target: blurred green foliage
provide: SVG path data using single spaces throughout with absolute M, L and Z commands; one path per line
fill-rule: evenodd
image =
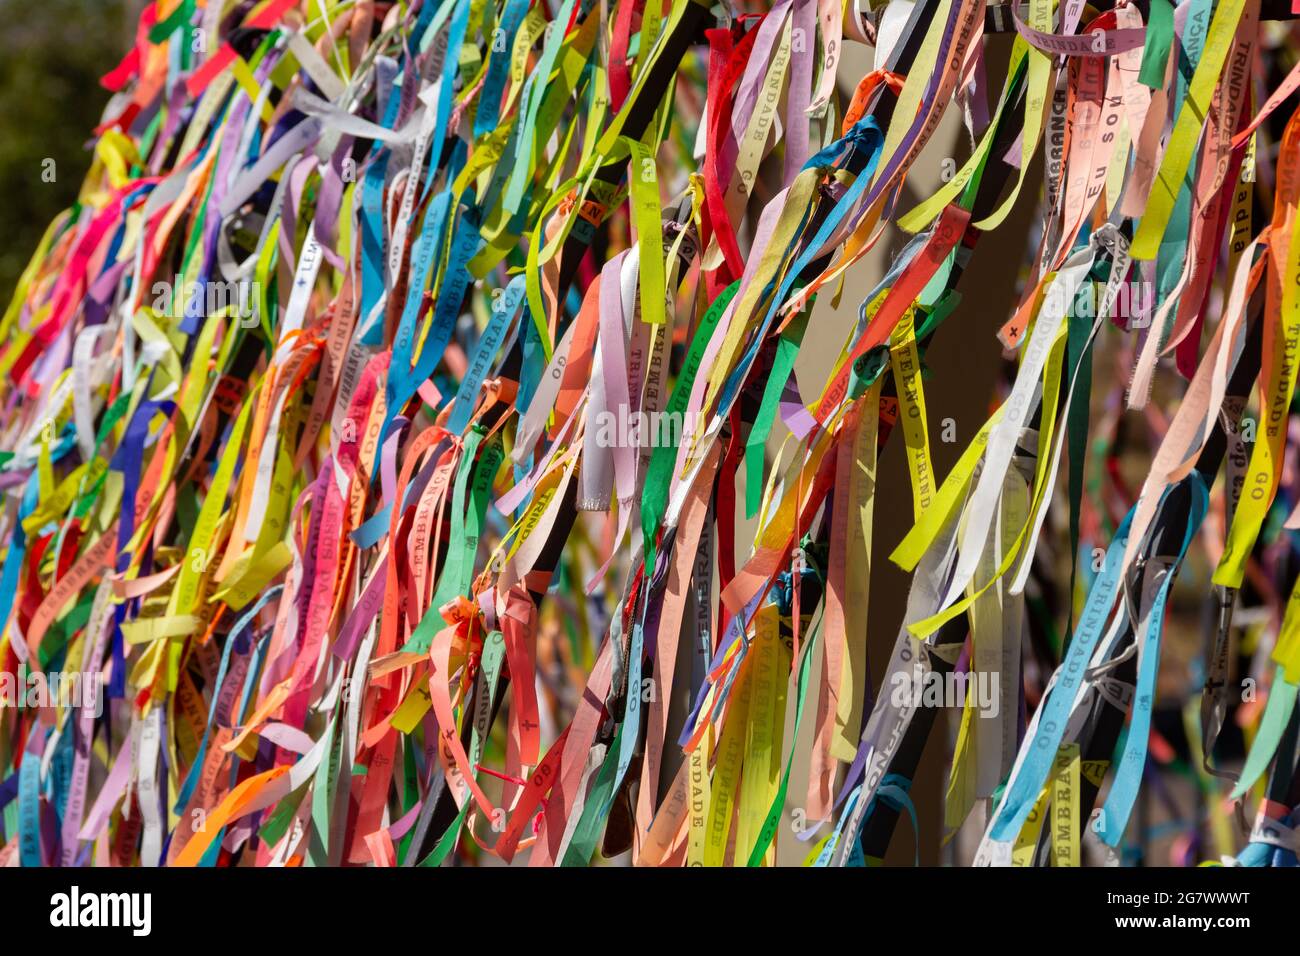
M 114 67 L 131 44 L 139 3 L 128 0 L 0 0 L 0 214 L 3 218 L 3 233 L 0 237 L 0 312 L 7 306 L 17 280 L 51 219 L 74 202 L 91 160 L 92 133 L 111 94 L 98 84 L 99 77 Z M 55 182 L 42 181 L 44 160 L 54 159 Z

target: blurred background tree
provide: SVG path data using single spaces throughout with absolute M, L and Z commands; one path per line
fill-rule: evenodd
M 99 85 L 99 77 L 114 67 L 133 41 L 135 23 L 144 0 L 0 0 L 0 205 L 5 223 L 0 245 L 0 311 L 7 307 L 18 277 L 51 219 L 73 203 L 91 161 L 92 133 L 111 94 Z M 54 182 L 42 180 L 43 163 L 54 159 Z

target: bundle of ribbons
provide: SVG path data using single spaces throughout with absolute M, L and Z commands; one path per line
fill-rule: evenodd
M 1139 795 L 1190 780 L 1202 809 L 1185 862 L 1296 865 L 1300 649 L 1298 418 L 1292 416 L 1300 335 L 1300 73 L 1286 6 L 1256 0 L 1109 3 L 960 0 L 785 0 L 737 5 L 691 0 L 153 0 L 122 63 L 103 78 L 107 102 L 78 202 L 49 226 L 3 316 L 0 338 L 0 627 L 0 859 L 7 865 L 187 866 L 692 865 L 860 866 L 882 860 L 898 823 L 975 834 L 966 864 L 1059 865 L 1122 861 Z M 1001 334 L 967 342 L 968 360 L 1006 366 L 986 423 L 941 480 L 932 468 L 925 354 L 935 336 L 962 337 L 960 286 L 977 243 L 1016 209 L 1032 214 L 1028 253 Z M 1215 567 L 1198 628 L 1194 695 L 1175 702 L 1193 756 L 1179 759 L 1156 726 L 1162 635 L 1179 569 L 1197 559 Z M 911 481 L 914 524 L 901 542 L 873 539 L 877 465 L 896 429 Z M 955 708 L 942 820 L 916 813 L 913 777 L 943 706 Z M 868 630 L 870 576 L 886 558 L 912 574 L 903 618 Z M 941 129 L 957 129 L 969 151 L 920 203 L 909 175 Z M 846 275 L 861 278 L 877 245 L 896 249 L 847 324 L 835 318 Z M 825 375 L 797 375 L 795 358 L 813 353 Z M 1093 374 L 1094 354 L 1118 360 L 1123 374 Z M 1222 758 L 1225 724 L 1246 746 Z

